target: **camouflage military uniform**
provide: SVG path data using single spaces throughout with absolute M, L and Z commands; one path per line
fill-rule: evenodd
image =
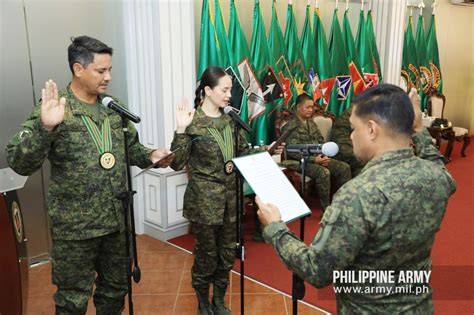
M 341 114 L 341 116 L 337 117 L 332 127 L 331 134 L 331 141 L 332 141 L 338 144 L 339 149 L 338 154 L 334 157 L 337 159 L 345 162 L 350 165 L 352 174 L 352 178 L 353 177 L 357 176 L 362 169 L 364 164 L 357 160 L 353 152 L 353 148 L 352 141 L 350 137 L 352 130 L 349 120 L 352 111 L 352 107 L 350 107 Z
M 64 120 L 50 134 L 41 126 L 40 115 L 40 106 L 36 106 L 19 133 L 14 136 L 7 147 L 7 157 L 9 165 L 20 175 L 30 175 L 40 168 L 46 158 L 51 162 L 51 174 L 47 202 L 48 213 L 51 220 L 53 281 L 58 287 L 55 297 L 58 313 L 85 313 L 95 276 L 94 269 L 97 262 L 98 277 L 96 283 L 95 303 L 100 314 L 115 314 L 124 304 L 123 298 L 127 292 L 124 235 L 124 218 L 122 204 L 116 194 L 126 189 L 126 179 L 121 118 L 111 110 L 97 103 L 93 105 L 81 103 L 68 88 L 59 93 L 59 97 L 66 97 L 66 103 Z M 110 121 L 112 141 L 112 152 L 117 160 L 113 169 L 105 170 L 99 164 L 99 153 L 81 118 L 83 114 L 92 118 L 99 128 L 107 115 Z M 144 168 L 151 163 L 149 158 L 152 151 L 139 143 L 138 135 L 133 125 L 129 123 L 130 138 L 129 143 L 131 164 Z
M 321 200 L 321 205 L 323 210 L 330 204 L 331 177 L 336 185 L 336 189 L 351 179 L 350 167 L 344 162 L 331 158 L 327 167 L 315 164 L 313 155 L 306 165 L 306 175 L 314 179 L 317 192 Z M 295 114 L 291 120 L 282 128 L 282 132 L 297 127 L 292 133 L 286 141 L 287 145 L 294 144 L 313 144 L 324 143 L 324 138 L 315 122 L 311 119 L 307 119 L 303 123 Z M 287 158 L 296 161 L 300 161 L 303 155 L 299 153 L 288 153 Z M 290 169 L 300 170 L 299 162 L 286 165 Z
M 412 148 L 388 152 L 368 162 L 360 174 L 342 187 L 336 194 L 332 203 L 327 209 L 322 219 L 320 229 L 308 248 L 281 221 L 270 224 L 264 230 L 264 238 L 273 245 L 286 265 L 317 288 L 332 283 L 333 270 L 392 270 L 396 272 L 411 270 L 431 270 L 430 254 L 436 233 L 439 229 L 443 218 L 449 196 L 455 191 L 455 183 L 444 167 L 442 157 L 432 144 L 429 133 L 425 130 L 413 136 L 418 157 L 414 156 Z M 382 294 L 346 293 L 337 294 L 338 314 L 432 314 L 431 289 L 419 295 L 403 293 L 386 295 Z
M 188 163 L 190 178 L 184 197 L 184 217 L 193 222 L 192 226 L 196 239 L 194 251 L 195 260 L 192 269 L 192 285 L 197 290 L 207 290 L 210 283 L 220 287 L 227 287 L 229 280 L 229 272 L 233 265 L 235 257 L 236 232 L 235 228 L 236 210 L 235 173 L 227 175 L 224 170 L 225 162 L 218 143 L 208 130 L 208 126 L 221 131 L 229 124 L 233 129 L 234 124 L 229 116 L 223 115 L 217 118 L 208 117 L 201 108 L 197 108 L 192 122 L 183 134 L 175 134 L 171 147 L 171 151 L 181 146 L 183 149 L 177 151 L 171 167 L 176 170 L 180 170 Z M 239 155 L 243 155 L 251 152 L 242 130 L 239 136 Z

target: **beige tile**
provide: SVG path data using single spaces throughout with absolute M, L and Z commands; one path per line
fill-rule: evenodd
M 137 250 L 140 251 L 144 252 L 151 251 L 180 251 L 180 249 L 168 243 L 158 240 L 146 235 L 140 235 L 138 236 L 137 237 Z
M 52 284 L 51 273 L 49 272 L 40 272 L 36 273 L 28 274 L 28 296 L 31 297 L 44 296 L 51 297 L 56 291 L 56 286 Z
M 164 315 L 173 314 L 173 309 L 176 299 L 176 295 L 133 295 L 133 308 L 134 314 L 139 315 L 153 315 L 160 314 Z M 129 314 L 129 309 L 127 304 L 123 314 Z M 127 302 L 128 305 L 128 299 Z
M 192 286 L 192 282 L 191 271 L 189 270 L 184 270 L 182 273 L 181 283 L 179 291 L 179 294 L 194 294 L 195 291 L 194 290 Z
M 198 304 L 196 296 L 193 294 L 185 294 L 187 295 L 180 294 L 177 299 L 173 312 L 173 314 L 180 315 L 192 314 L 196 314 L 196 312 Z
M 261 285 L 254 281 L 245 278 L 244 283 L 244 291 L 246 294 L 249 293 L 272 294 L 279 294 L 278 292 L 270 289 L 262 285 Z M 241 290 L 240 285 L 240 276 L 239 274 L 231 273 L 231 293 L 234 294 L 240 294 Z
M 46 264 L 38 265 L 28 269 L 28 274 L 45 273 L 51 273 L 51 263 L 44 263 Z
M 140 283 L 136 284 L 134 282 L 133 291 L 134 294 L 172 294 L 176 295 L 179 287 L 181 272 L 177 272 L 172 270 L 142 270 L 142 275 Z
M 139 263 L 142 273 L 141 282 L 133 286 L 134 313 L 139 315 L 146 314 L 196 314 L 197 302 L 191 283 L 191 268 L 194 261 L 194 256 L 171 245 L 141 234 L 137 239 L 137 246 L 139 258 Z M 29 270 L 28 307 L 26 314 L 39 315 L 47 315 L 54 314 L 54 302 L 52 297 L 57 288 L 51 282 L 51 264 L 45 264 Z M 245 278 L 245 314 L 291 314 L 292 308 L 292 302 L 290 298 L 285 297 L 277 292 Z M 228 289 L 225 300 L 227 306 L 236 314 L 240 314 L 240 275 L 230 273 L 231 284 Z M 299 302 L 298 309 L 299 314 L 321 314 L 321 313 Z M 95 315 L 95 309 L 90 299 L 87 315 Z M 210 299 L 212 296 L 212 285 L 210 291 Z M 122 314 L 128 314 L 127 310 Z
M 248 294 L 244 296 L 245 314 L 252 315 L 266 315 L 270 314 L 275 315 L 287 315 L 284 299 L 283 295 L 267 294 Z M 241 314 L 240 301 L 240 294 L 231 294 L 231 300 L 230 307 L 234 315 L 235 314 Z
M 187 254 L 181 251 L 155 251 L 151 252 L 147 252 L 143 253 L 140 257 L 139 265 L 141 270 L 173 270 L 177 269 L 181 270 L 184 268 Z
M 29 315 L 47 315 L 54 314 L 55 310 L 54 301 L 51 294 L 51 296 L 47 297 L 43 296 L 36 296 L 28 297 L 26 305 L 26 312 L 23 312 L 24 314 Z
M 192 254 L 188 254 L 187 252 L 187 256 L 184 269 L 187 270 L 191 270 L 192 267 L 194 263 L 194 256 Z
M 303 303 L 299 302 L 298 301 L 297 308 L 298 314 L 311 315 L 322 315 L 327 314 L 322 312 L 321 312 Z M 292 314 L 293 312 L 293 302 L 291 298 L 285 296 L 285 300 L 288 313 L 288 314 Z

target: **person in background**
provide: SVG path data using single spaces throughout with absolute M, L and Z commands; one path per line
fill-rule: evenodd
M 236 255 L 236 180 L 232 158 L 254 152 L 248 144 L 243 130 L 240 131 L 238 152 L 234 152 L 234 122 L 231 117 L 223 113 L 223 108 L 229 105 L 231 96 L 232 80 L 221 67 L 209 67 L 203 72 L 200 83 L 195 92 L 194 110 L 188 113 L 188 102 L 184 97 L 177 107 L 177 127 L 171 147 L 173 151 L 179 148 L 170 167 L 176 170 L 183 169 L 187 164 L 189 173 L 189 182 L 185 192 L 183 209 L 185 218 L 191 221 L 195 240 L 194 255 L 195 259 L 192 269 L 192 285 L 196 292 L 198 303 L 197 314 L 232 314 L 224 303 L 224 298 L 229 282 L 229 272 L 233 266 Z M 212 304 L 209 300 L 209 287 L 213 285 Z M 281 154 L 283 150 L 283 146 L 276 149 L 277 154 Z M 263 151 L 267 147 L 263 147 L 258 150 Z
M 264 239 L 273 246 L 287 267 L 319 289 L 335 282 L 335 290 L 342 289 L 336 294 L 338 314 L 433 314 L 432 293 L 428 278 L 423 282 L 398 283 L 399 275 L 407 271 L 431 272 L 431 253 L 436 233 L 440 229 L 449 197 L 455 192 L 455 182 L 445 168 L 442 156 L 432 143 L 430 135 L 421 123 L 420 100 L 415 89 L 410 92 L 410 97 L 399 87 L 388 84 L 380 84 L 365 91 L 354 98 L 350 121 L 352 128 L 351 137 L 356 157 L 366 164 L 359 175 L 341 187 L 323 216 L 319 230 L 309 246 L 297 238 L 282 221 L 278 208 L 271 204 L 265 204 L 257 196 L 257 203 L 260 207 L 259 216 L 265 226 Z M 395 279 L 361 283 L 357 276 L 359 271 L 393 272 Z M 334 281 L 334 272 L 353 272 L 356 281 Z M 395 295 L 379 289 L 413 285 L 413 291 L 400 291 Z M 416 288 L 422 289 L 419 294 L 414 294 Z M 361 286 L 362 291 L 351 290 Z
M 128 251 L 125 240 L 124 212 L 121 200 L 117 199 L 117 194 L 127 190 L 127 182 L 121 117 L 112 110 L 101 105 L 100 101 L 106 92 L 111 79 L 113 49 L 95 38 L 82 36 L 73 38 L 68 50 L 68 59 L 72 77 L 70 84 L 63 90 L 58 92 L 56 83 L 49 79 L 42 90 L 42 98 L 23 125 L 21 130 L 10 141 L 6 148 L 8 164 L 18 174 L 28 176 L 39 170 L 46 158 L 51 162 L 51 174 L 47 202 L 48 213 L 51 220 L 52 254 L 52 279 L 58 290 L 54 295 L 56 314 L 85 314 L 95 283 L 94 303 L 98 314 L 120 314 L 124 308 L 124 298 L 128 291 L 127 280 Z M 129 122 L 129 147 L 131 164 L 144 168 L 157 161 L 161 167 L 167 167 L 172 160 L 160 160 L 171 152 L 166 149 L 149 149 L 140 144 L 136 128 Z
M 335 184 L 334 191 L 351 179 L 350 166 L 346 163 L 321 154 L 310 156 L 306 165 L 306 175 L 314 179 L 316 191 L 320 198 L 323 212 L 330 203 L 331 185 L 331 178 Z M 298 144 L 320 144 L 324 143 L 324 138 L 315 122 L 312 119 L 314 104 L 312 98 L 305 93 L 298 95 L 296 102 L 296 111 L 290 121 L 282 127 L 282 132 L 296 128 L 287 139 L 287 145 Z M 300 161 L 302 157 L 302 153 L 287 153 L 288 160 Z M 299 170 L 299 163 L 285 164 L 289 169 Z
M 341 161 L 345 162 L 350 165 L 351 170 L 351 174 L 352 178 L 358 175 L 364 166 L 365 164 L 358 160 L 353 152 L 353 148 L 352 141 L 350 137 L 352 130 L 349 119 L 351 115 L 353 106 L 351 106 L 343 112 L 340 116 L 336 118 L 332 127 L 331 132 L 331 141 L 332 141 L 338 144 L 339 149 L 338 154 L 334 157 Z

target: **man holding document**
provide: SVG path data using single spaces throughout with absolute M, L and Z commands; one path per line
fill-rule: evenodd
M 432 291 L 429 285 L 429 275 L 431 271 L 431 261 L 430 254 L 435 235 L 440 227 L 449 197 L 455 190 L 455 182 L 444 167 L 443 158 L 431 142 L 431 138 L 421 123 L 420 100 L 415 90 L 411 90 L 409 98 L 403 90 L 396 86 L 388 84 L 382 84 L 362 92 L 353 101 L 353 109 L 350 119 L 353 130 L 351 136 L 356 157 L 367 164 L 358 176 L 341 187 L 325 212 L 318 232 L 309 247 L 301 241 L 282 223 L 279 209 L 271 203 L 265 204 L 258 196 L 259 216 L 265 227 L 263 233 L 266 242 L 271 243 L 287 267 L 318 288 L 334 283 L 337 300 L 338 314 L 387 314 L 404 313 L 433 314 Z M 404 275 L 414 273 L 428 276 L 409 281 Z M 377 272 L 376 277 L 357 277 L 357 275 L 369 275 Z M 411 289 L 404 291 L 400 290 L 403 284 Z

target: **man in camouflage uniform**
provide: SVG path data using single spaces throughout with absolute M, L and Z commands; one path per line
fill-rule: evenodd
M 395 85 L 382 84 L 362 92 L 353 101 L 354 106 L 350 120 L 353 128 L 352 137 L 355 156 L 367 163 L 359 175 L 343 186 L 336 194 L 332 203 L 327 209 L 322 219 L 320 228 L 309 247 L 300 241 L 281 221 L 279 211 L 274 205 L 264 204 L 259 200 L 260 211 L 259 216 L 265 225 L 264 234 L 265 240 L 272 244 L 286 265 L 300 276 L 319 288 L 333 283 L 333 271 L 392 271 L 398 276 L 405 271 L 431 271 L 430 255 L 436 233 L 440 228 L 449 197 L 455 190 L 455 183 L 443 165 L 443 158 L 431 142 L 431 138 L 421 123 L 420 100 L 414 88 L 410 93 L 413 105 L 404 91 Z M 363 283 L 363 293 L 352 291 L 336 293 L 338 314 L 433 314 L 432 292 L 427 282 L 421 294 L 401 292 L 397 294 L 373 294 L 374 290 L 364 291 L 378 286 L 391 287 L 401 286 L 396 275 L 394 281 Z M 362 284 L 348 283 L 335 283 L 335 288 L 352 288 Z M 416 149 L 411 148 L 412 140 Z
M 314 180 L 316 190 L 321 201 L 322 210 L 324 211 L 330 202 L 331 184 L 331 178 L 336 185 L 335 190 L 351 179 L 350 167 L 347 163 L 319 154 L 309 157 L 306 167 L 306 175 L 310 177 Z M 283 126 L 282 132 L 296 128 L 291 134 L 286 141 L 287 145 L 298 144 L 320 144 L 324 143 L 324 138 L 315 122 L 311 119 L 314 105 L 311 97 L 304 93 L 298 96 L 296 102 L 296 111 L 291 120 Z M 302 157 L 302 153 L 287 153 L 287 158 L 296 161 L 300 161 Z M 285 166 L 291 169 L 300 170 L 300 164 L 295 162 L 293 163 L 286 163 Z
M 120 116 L 113 111 L 99 104 L 111 79 L 112 48 L 93 38 L 82 36 L 74 39 L 68 49 L 69 66 L 72 72 L 72 80 L 65 90 L 58 92 L 56 85 L 52 80 L 47 81 L 42 92 L 42 99 L 22 126 L 22 130 L 13 137 L 7 147 L 7 157 L 10 167 L 20 174 L 27 176 L 39 169 L 47 157 L 51 164 L 51 175 L 47 201 L 47 206 L 51 224 L 52 247 L 52 279 L 57 288 L 54 298 L 56 305 L 56 314 L 85 314 L 95 281 L 94 303 L 98 314 L 120 314 L 124 306 L 124 297 L 127 292 L 127 273 L 128 253 L 125 243 L 125 228 L 122 202 L 116 196 L 127 189 L 123 136 Z M 158 160 L 170 151 L 164 149 L 156 150 L 148 149 L 140 144 L 136 128 L 129 122 L 129 146 L 131 163 L 143 168 Z M 103 126 L 101 136 L 97 126 Z
M 350 139 L 350 135 L 352 131 L 349 120 L 352 110 L 352 105 L 342 113 L 341 116 L 337 117 L 332 127 L 331 132 L 331 141 L 332 141 L 338 144 L 339 149 L 338 154 L 334 157 L 337 159 L 345 162 L 350 165 L 352 176 L 353 177 L 357 176 L 363 168 L 364 164 L 359 161 L 355 156 L 353 150 L 352 140 Z

